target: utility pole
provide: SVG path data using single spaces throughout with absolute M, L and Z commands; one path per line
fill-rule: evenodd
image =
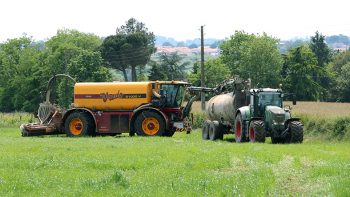
M 204 39 L 203 26 L 201 26 L 201 87 L 205 87 L 204 76 Z M 205 93 L 203 92 L 201 92 L 201 108 L 203 112 L 205 109 Z

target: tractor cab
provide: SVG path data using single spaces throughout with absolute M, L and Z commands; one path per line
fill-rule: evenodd
M 250 92 L 251 96 L 250 97 L 250 101 L 251 105 L 250 108 L 253 113 L 255 117 L 264 117 L 267 105 L 268 106 L 275 106 L 279 108 L 283 107 L 282 101 L 283 97 L 282 91 L 278 89 L 265 88 L 263 89 L 252 89 Z

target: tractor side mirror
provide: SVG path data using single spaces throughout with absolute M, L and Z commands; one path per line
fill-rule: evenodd
M 292 104 L 295 105 L 296 105 L 297 101 L 296 100 L 296 95 L 294 93 L 292 97 L 293 99 Z

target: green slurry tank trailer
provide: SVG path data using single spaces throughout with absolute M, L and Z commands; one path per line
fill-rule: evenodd
M 303 126 L 299 118 L 292 117 L 291 108 L 289 105 L 283 105 L 283 99 L 287 97 L 292 98 L 293 105 L 296 105 L 295 94 L 283 93 L 281 89 L 262 88 L 256 89 L 247 88 L 242 81 L 235 79 L 234 82 L 229 84 L 231 88 L 230 92 L 226 91 L 230 88 L 222 88 L 220 93 L 209 100 L 207 104 L 207 111 L 208 119 L 203 123 L 202 132 L 202 138 L 205 140 L 212 140 L 223 139 L 224 134 L 235 134 L 235 142 L 265 142 L 265 137 L 271 137 L 272 143 L 302 143 L 303 139 Z

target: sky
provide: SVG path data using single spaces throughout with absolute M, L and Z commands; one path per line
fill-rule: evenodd
M 0 0 L 0 42 L 22 36 L 24 33 L 36 40 L 46 40 L 55 35 L 58 29 L 75 29 L 83 32 L 95 34 L 102 37 L 114 34 L 117 27 L 124 25 L 127 20 L 132 17 L 146 24 L 146 27 L 156 35 L 174 38 L 178 40 L 200 38 L 200 26 L 204 25 L 205 38 L 223 39 L 233 35 L 236 30 L 243 30 L 248 33 L 266 33 L 282 40 L 300 37 L 312 36 L 317 30 L 324 35 L 335 35 L 342 34 L 350 36 L 350 19 L 349 15 L 350 1 L 345 0 L 217 0 L 101 0 Z

